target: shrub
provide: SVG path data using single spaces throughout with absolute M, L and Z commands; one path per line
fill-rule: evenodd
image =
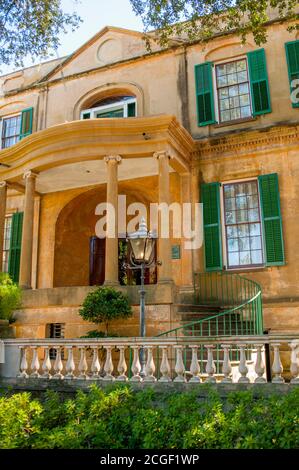
M 8 274 L 4 273 L 0 273 L 0 319 L 5 319 L 11 321 L 13 312 L 16 309 L 20 306 L 21 298 L 21 290 L 18 285 L 14 283 Z
M 101 287 L 89 293 L 85 299 L 79 313 L 83 319 L 98 324 L 104 323 L 105 327 L 105 336 L 108 336 L 109 332 L 109 325 L 112 320 L 114 320 L 131 317 L 133 313 L 129 301 L 128 296 L 113 288 L 109 287 Z
M 64 399 L 55 392 L 46 392 L 46 398 L 41 401 L 30 399 L 29 393 L 19 393 L 13 396 L 0 398 L 0 448 L 29 448 L 40 449 L 44 448 L 81 449 L 282 449 L 299 448 L 299 387 L 294 388 L 289 394 L 254 397 L 251 392 L 230 393 L 226 399 L 221 399 L 217 392 L 211 389 L 205 400 L 199 400 L 196 392 L 179 393 L 172 390 L 160 392 L 150 388 L 140 391 L 135 391 L 128 385 L 112 386 L 104 391 L 92 385 L 89 392 L 78 391 L 74 398 Z

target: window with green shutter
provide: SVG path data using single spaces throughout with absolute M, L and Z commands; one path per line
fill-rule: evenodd
M 195 66 L 195 74 L 196 94 L 197 108 L 198 126 L 204 126 L 215 123 L 214 95 L 213 88 L 213 81 L 212 70 L 213 64 L 210 62 L 206 62 Z
M 295 41 L 289 42 L 285 44 L 287 61 L 288 70 L 288 74 L 289 78 L 291 94 L 292 94 L 295 88 L 298 87 L 297 83 L 292 82 L 295 80 L 299 80 L 299 40 Z M 295 108 L 299 107 L 299 99 L 296 103 L 292 98 L 292 106 Z
M 248 60 L 250 79 L 252 100 L 253 114 L 255 116 L 265 114 L 271 112 L 270 96 L 267 69 L 265 50 L 263 49 L 258 50 L 247 53 Z
M 285 264 L 284 245 L 283 241 L 282 222 L 280 206 L 280 198 L 279 191 L 278 174 L 273 174 L 263 175 L 258 178 L 259 184 L 260 195 L 264 237 L 265 253 L 266 265 L 269 266 Z
M 205 261 L 206 271 L 217 271 L 222 270 L 223 265 L 222 258 L 222 244 L 221 229 L 220 206 L 220 183 L 201 184 L 201 200 L 203 204 L 204 237 L 205 249 Z
M 15 283 L 19 281 L 20 262 L 21 250 L 22 231 L 23 221 L 23 212 L 18 212 L 14 214 L 13 213 L 12 222 L 11 237 L 9 254 L 8 271 L 11 277 Z
M 22 111 L 21 116 L 20 138 L 20 140 L 29 135 L 32 134 L 33 120 L 33 109 L 32 107 L 26 109 Z

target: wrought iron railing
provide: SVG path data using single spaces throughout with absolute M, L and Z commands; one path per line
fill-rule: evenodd
M 157 337 L 188 336 L 204 336 L 208 337 L 229 336 L 258 335 L 263 333 L 262 298 L 262 294 L 260 286 L 254 281 L 248 279 L 237 274 L 225 273 L 196 273 L 194 279 L 194 301 L 200 312 L 200 307 L 214 306 L 217 312 L 204 318 L 189 322 L 182 322 L 181 326 L 162 333 Z

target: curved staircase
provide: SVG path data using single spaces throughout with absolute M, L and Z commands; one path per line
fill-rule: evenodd
M 261 287 L 257 283 L 238 274 L 214 272 L 210 273 L 196 273 L 194 277 L 194 295 L 184 297 L 181 302 L 177 305 L 178 313 L 181 317 L 181 325 L 158 335 L 158 337 L 175 337 L 179 338 L 194 337 L 202 337 L 213 338 L 226 337 L 237 337 L 263 334 L 262 297 Z M 214 357 L 216 361 L 215 373 L 221 378 L 224 352 L 220 344 L 214 348 Z M 198 347 L 200 369 L 204 378 L 208 360 L 207 352 L 202 344 Z M 229 356 L 233 371 L 237 372 L 240 358 L 239 349 L 235 347 L 230 349 Z M 192 348 L 187 346 L 184 350 L 184 364 L 186 372 L 190 370 L 192 359 Z M 253 367 L 254 348 L 248 346 L 245 352 L 248 368 Z
M 227 336 L 254 335 L 263 334 L 262 299 L 262 293 L 261 288 L 257 283 L 238 274 L 213 272 L 214 273 L 196 273 L 194 277 L 194 293 L 191 300 L 185 297 L 181 303 L 177 304 L 178 313 L 181 317 L 181 326 L 162 333 L 157 336 L 205 336 L 210 337 Z

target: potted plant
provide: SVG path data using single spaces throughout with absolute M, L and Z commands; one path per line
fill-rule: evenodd
M 89 337 L 109 337 L 109 330 L 110 322 L 114 320 L 123 319 L 131 317 L 133 313 L 128 297 L 128 296 L 117 290 L 111 287 L 100 287 L 89 293 L 85 299 L 79 312 L 80 316 L 85 320 L 98 324 L 104 324 L 104 331 L 100 331 L 94 330 L 87 335 Z

